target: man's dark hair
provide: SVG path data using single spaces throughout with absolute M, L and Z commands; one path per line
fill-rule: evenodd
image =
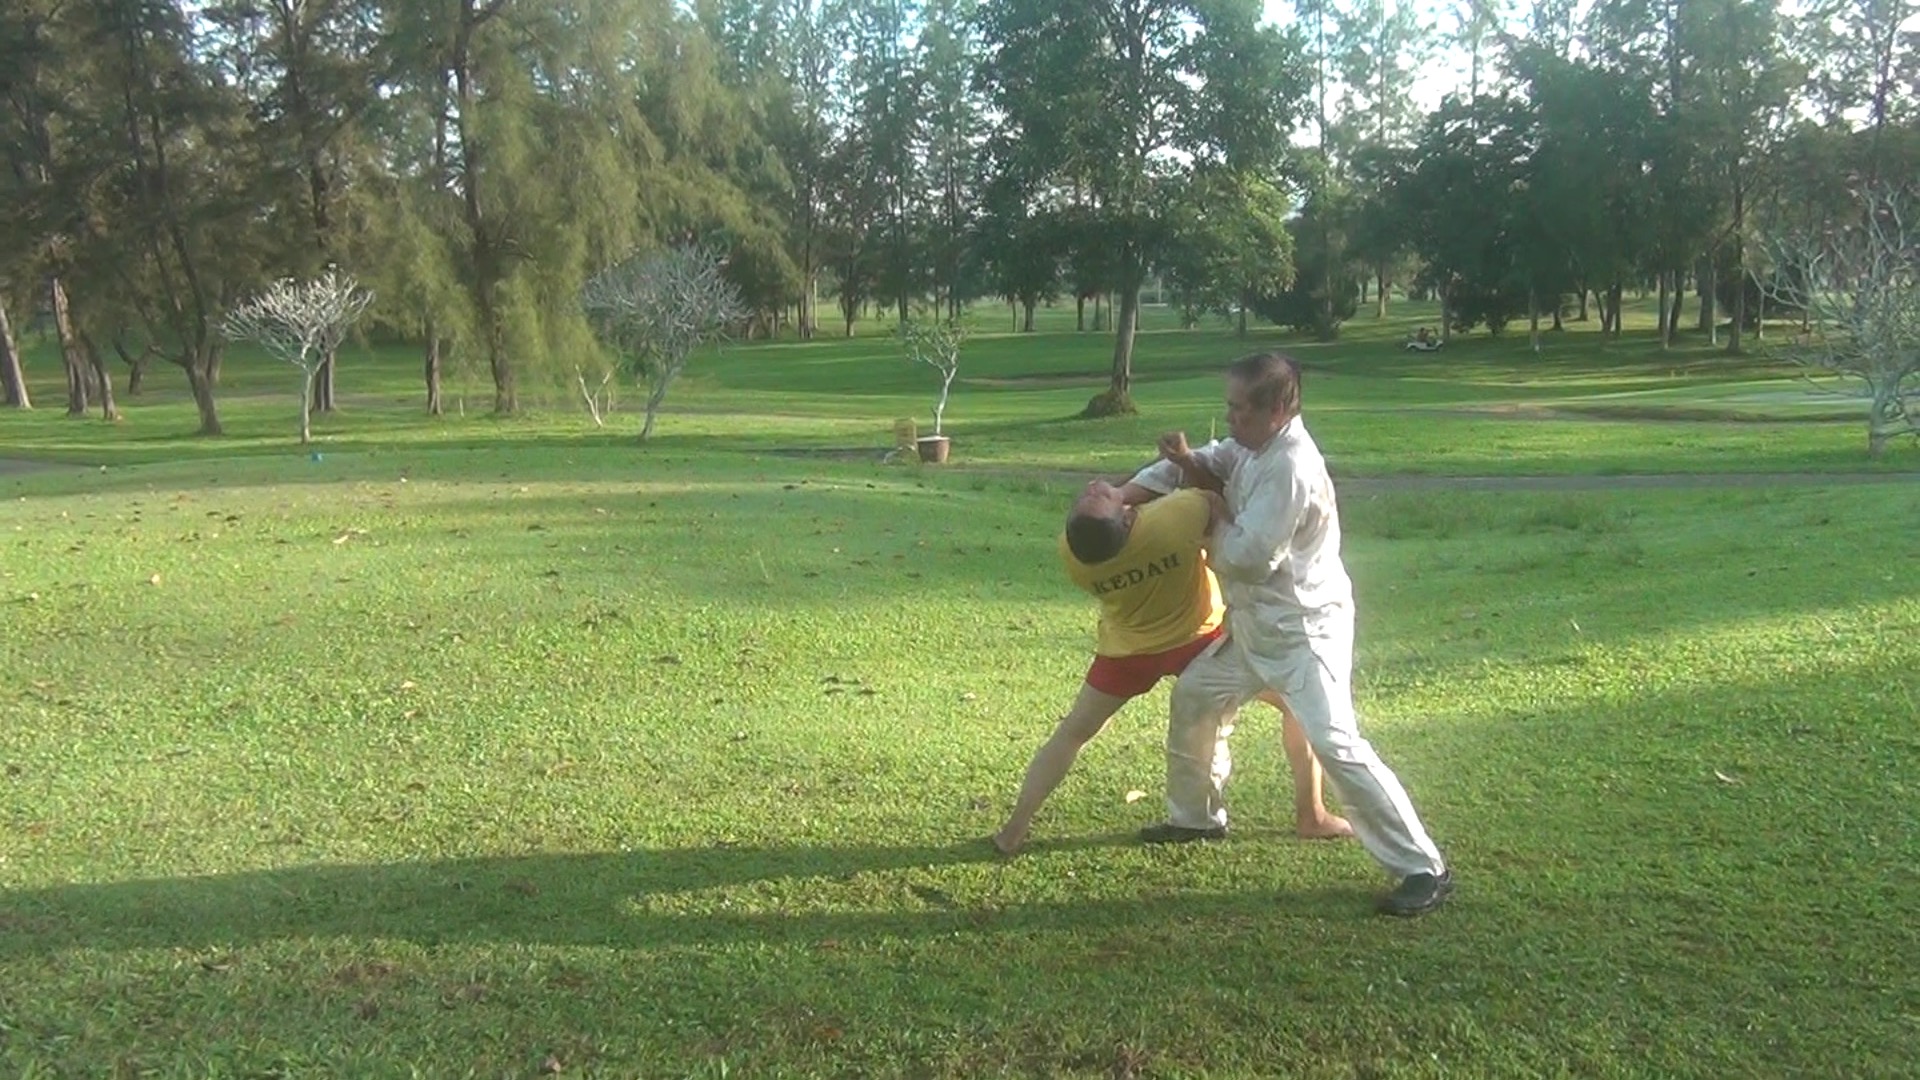
M 1283 409 L 1288 417 L 1297 416 L 1300 411 L 1300 371 L 1298 363 L 1291 357 L 1279 352 L 1263 352 L 1249 355 L 1234 361 L 1227 370 L 1227 374 L 1241 383 L 1246 390 L 1249 404 L 1260 410 Z
M 1086 565 L 1102 564 L 1118 555 L 1127 541 L 1129 530 L 1124 516 L 1120 513 L 1110 517 L 1075 514 L 1069 516 L 1066 527 L 1067 544 L 1075 559 Z

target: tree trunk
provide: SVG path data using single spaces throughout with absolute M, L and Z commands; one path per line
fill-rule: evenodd
M 1085 316 L 1086 300 L 1085 294 L 1076 294 L 1076 332 L 1083 332 L 1087 329 Z
M 1682 313 L 1686 294 L 1684 276 L 1677 270 L 1672 273 L 1674 277 L 1672 301 L 1672 310 L 1669 321 L 1669 330 L 1668 335 L 1670 340 L 1677 338 Z
M 128 396 L 137 396 L 143 393 L 145 372 L 150 350 L 137 357 L 127 347 L 122 337 L 116 334 L 112 344 L 116 353 L 129 368 L 127 388 Z
M 312 371 L 303 370 L 300 417 L 300 445 L 308 445 L 311 441 L 311 420 L 315 404 L 315 389 L 319 373 L 317 369 Z
M 25 379 L 22 361 L 4 303 L 4 298 L 0 298 L 0 383 L 4 388 L 4 404 L 9 408 L 31 409 L 30 394 Z
M 1707 331 L 1710 345 L 1719 345 L 1718 333 L 1717 288 L 1717 259 L 1712 259 L 1708 263 L 1704 289 L 1701 301 L 1701 321 Z
M 1376 319 L 1383 319 L 1388 315 L 1388 299 L 1387 295 L 1389 286 L 1387 264 L 1383 261 L 1376 265 Z
M 214 360 L 209 356 L 205 358 L 189 357 L 184 366 L 200 420 L 199 434 L 206 436 L 220 436 L 223 431 L 218 415 L 213 392 L 214 386 L 210 374 Z
M 817 303 L 817 272 L 812 265 L 812 240 L 810 233 L 803 242 L 802 259 L 802 272 L 805 285 L 800 303 L 800 316 L 798 322 L 798 337 L 802 340 L 811 340 L 814 332 L 815 307 Z
M 1662 270 L 1657 274 L 1658 284 L 1657 321 L 1660 346 L 1663 351 L 1668 350 L 1671 344 L 1670 337 L 1671 323 L 1669 319 L 1669 309 L 1670 293 L 1669 289 L 1670 277 L 1668 271 Z
M 1237 337 L 1246 338 L 1248 331 L 1248 308 L 1251 301 L 1250 292 L 1243 291 L 1237 314 L 1238 318 Z
M 1698 331 L 1703 335 L 1712 334 L 1713 304 L 1713 273 L 1716 260 L 1711 252 L 1696 259 L 1695 270 L 1696 294 L 1699 304 L 1696 322 Z
M 1588 302 L 1588 288 L 1583 280 L 1578 286 L 1578 309 L 1576 321 L 1584 323 L 1590 321 Z
M 1034 320 L 1037 298 L 1027 298 L 1023 301 L 1024 315 L 1024 321 L 1021 332 L 1030 333 L 1034 332 Z
M 1450 289 L 1450 283 L 1443 279 L 1438 285 L 1437 290 L 1440 302 L 1440 339 L 1443 344 L 1450 342 L 1451 328 Z
M 81 344 L 87 358 L 91 373 L 91 386 L 99 394 L 102 420 L 117 421 L 122 419 L 113 396 L 111 377 L 103 358 L 90 337 L 83 333 L 81 337 Z
M 1727 349 L 1727 355 L 1739 355 L 1743 352 L 1742 337 L 1746 315 L 1746 279 L 1744 261 L 1744 185 L 1736 179 L 1734 190 L 1732 231 L 1735 280 L 1731 325 Z
M 642 442 L 650 440 L 654 430 L 657 414 L 667 392 L 668 387 L 674 376 L 673 369 L 668 369 L 658 376 L 658 381 L 651 386 L 646 405 L 642 431 L 639 437 Z
M 1316 339 L 1326 341 L 1334 340 L 1334 300 L 1332 291 L 1333 279 L 1333 258 L 1331 252 L 1331 222 L 1323 221 L 1321 231 L 1321 257 L 1323 261 L 1321 280 L 1321 309 L 1319 325 L 1316 329 Z
M 455 127 L 461 154 L 454 173 L 459 177 L 465 226 L 472 239 L 469 248 L 473 268 L 469 286 L 480 320 L 489 366 L 495 386 L 495 414 L 511 414 L 517 410 L 517 397 L 495 290 L 506 280 L 495 220 L 499 212 L 489 213 L 480 189 L 481 177 L 488 175 L 489 151 L 476 128 L 479 113 L 471 55 L 472 34 L 499 8 L 497 4 L 482 10 L 474 0 L 462 0 L 447 67 L 453 74 L 456 105 Z
M 1537 289 L 1531 281 L 1528 288 L 1528 303 L 1530 318 L 1529 334 L 1531 350 L 1537 354 L 1540 350 L 1540 326 L 1539 309 Z
M 424 375 L 426 387 L 426 407 L 429 415 L 443 415 L 441 339 L 433 319 L 427 321 L 424 363 Z
M 312 378 L 313 388 L 311 410 L 323 413 L 332 413 L 335 409 L 335 352 L 329 351 L 322 359 Z
M 73 323 L 69 298 L 62 280 L 56 276 L 51 283 L 51 304 L 58 338 L 67 375 L 68 397 L 67 416 L 80 417 L 86 414 L 90 402 L 89 385 L 90 381 L 82 347 Z
M 1136 335 L 1140 287 L 1135 274 L 1127 273 L 1128 284 L 1120 293 L 1119 307 L 1115 321 L 1115 341 L 1109 387 L 1105 392 L 1090 400 L 1082 415 L 1090 417 L 1127 414 L 1138 412 L 1130 396 L 1132 354 Z
M 1616 277 L 1609 291 L 1609 303 L 1612 319 L 1612 338 L 1618 342 L 1623 332 L 1623 313 L 1624 287 L 1622 282 Z
M 494 413 L 508 415 L 517 412 L 517 396 L 514 373 L 506 351 L 504 327 L 499 324 L 499 314 L 492 303 L 488 302 L 482 309 L 490 369 L 495 389 Z

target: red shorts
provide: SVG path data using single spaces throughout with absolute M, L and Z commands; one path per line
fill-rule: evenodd
M 1224 627 L 1216 629 L 1184 645 L 1161 652 L 1120 657 L 1096 656 L 1086 674 L 1085 682 L 1099 692 L 1123 698 L 1131 698 L 1149 692 L 1162 677 L 1178 676 L 1195 658 L 1224 633 Z

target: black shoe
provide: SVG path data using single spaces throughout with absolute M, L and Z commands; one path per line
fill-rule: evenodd
M 1401 917 L 1413 917 L 1425 914 L 1439 908 L 1452 893 L 1454 885 L 1450 869 L 1438 875 L 1423 872 L 1409 875 L 1391 892 L 1381 899 L 1378 909 L 1385 914 Z
M 1227 834 L 1226 826 L 1212 826 L 1204 828 L 1188 828 L 1164 822 L 1142 828 L 1138 836 L 1142 842 L 1150 844 L 1169 844 L 1222 840 Z

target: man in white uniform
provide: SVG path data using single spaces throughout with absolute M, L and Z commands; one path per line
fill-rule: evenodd
M 1226 515 L 1208 539 L 1208 557 L 1225 594 L 1228 635 L 1188 664 L 1171 693 L 1167 786 L 1169 820 L 1141 832 L 1148 842 L 1207 840 L 1224 836 L 1228 825 L 1222 790 L 1231 769 L 1227 743 L 1239 707 L 1268 689 L 1278 694 L 1298 717 L 1361 843 L 1399 882 L 1379 905 L 1388 914 L 1411 916 L 1437 909 L 1452 891 L 1452 876 L 1398 780 L 1358 730 L 1351 693 L 1354 617 L 1351 584 L 1340 557 L 1340 530 L 1334 493 L 1325 462 L 1301 421 L 1298 365 L 1279 353 L 1243 357 L 1227 369 L 1226 392 L 1230 440 L 1191 450 L 1181 432 L 1162 437 L 1162 461 L 1143 469 L 1132 482 L 1156 493 L 1173 490 L 1184 475 L 1210 474 L 1225 480 Z

